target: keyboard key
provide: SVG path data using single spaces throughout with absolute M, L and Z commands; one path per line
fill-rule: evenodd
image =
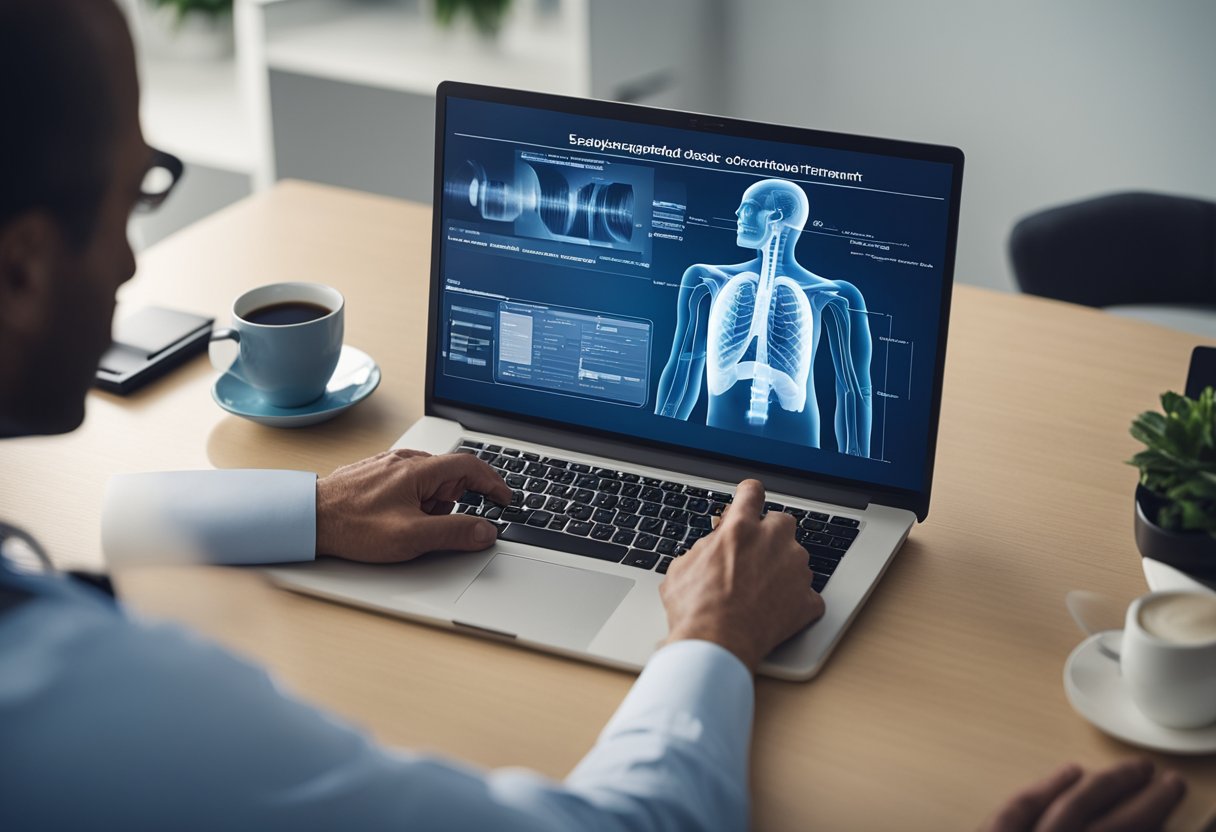
M 658 516 L 662 508 L 659 503 L 653 502 L 643 502 L 635 513 L 645 517 L 653 517 Z
M 635 549 L 630 551 L 623 561 L 625 564 L 648 570 L 655 566 L 656 562 L 659 560 L 659 556 L 653 552 L 639 551 Z
M 520 474 L 508 474 L 504 479 L 508 486 L 514 489 L 522 489 L 526 484 L 526 478 Z
M 512 491 L 512 499 L 510 505 L 517 507 L 522 506 L 526 494 L 521 490 L 516 489 Z
M 770 501 L 766 501 L 764 504 L 764 511 L 767 512 L 771 511 L 778 512 L 783 512 L 785 507 L 783 504 Z
M 478 441 L 470 440 L 464 439 L 466 440 L 461 440 L 461 446 L 480 450 L 484 448 L 484 444 Z
M 835 549 L 846 550 L 849 548 L 852 542 L 850 539 L 838 537 L 832 537 L 831 539 L 830 546 Z
M 584 504 L 590 504 L 595 497 L 595 493 L 589 489 L 579 488 L 570 497 L 576 502 Z
M 637 483 L 627 483 L 622 485 L 620 493 L 622 497 L 632 498 L 640 496 L 639 495 L 643 486 Z
M 799 508 L 787 506 L 784 510 L 784 512 L 793 516 L 797 521 L 807 516 L 807 510 Z
M 590 534 L 593 528 L 593 524 L 589 522 L 585 522 L 580 520 L 572 520 L 568 525 L 566 531 L 572 534 L 585 536 Z
M 694 515 L 689 520 L 689 525 L 696 528 L 706 529 L 708 530 L 713 528 L 712 523 L 712 518 L 708 515 Z
M 692 498 L 687 502 L 686 509 L 690 512 L 696 514 L 707 514 L 711 504 L 708 500 L 701 498 Z
M 672 493 L 682 493 L 685 486 L 680 483 L 668 481 L 663 481 L 659 487 L 664 491 Z
M 800 521 L 800 528 L 809 531 L 823 531 L 826 527 L 826 523 L 808 517 Z
M 541 527 L 546 526 L 553 518 L 553 513 L 541 510 L 533 511 L 531 517 L 527 520 L 527 524 L 531 526 L 537 526 Z
M 481 505 L 483 499 L 481 495 L 471 491 L 465 491 L 457 501 L 458 503 L 466 505 L 477 506 Z
M 817 574 L 832 575 L 839 562 L 828 558 L 824 558 L 813 556 L 809 556 L 809 568 Z
M 596 468 L 593 472 L 594 475 L 601 478 L 616 479 L 617 475 L 617 472 L 611 469 L 603 468 Z
M 501 451 L 504 456 L 519 457 L 521 452 L 517 449 L 504 447 Z
M 641 481 L 644 485 L 649 486 L 656 487 L 661 485 L 662 480 L 654 478 L 646 477 L 642 477 Z
M 492 444 L 485 446 L 485 450 L 496 454 L 501 453 L 502 449 L 501 445 Z
M 621 490 L 622 484 L 616 480 L 608 480 L 601 478 L 599 486 L 599 490 L 603 493 L 613 495 L 619 494 Z
M 478 459 L 488 462 L 493 461 L 498 455 L 488 451 L 484 451 L 477 454 Z
M 682 544 L 678 544 L 674 550 L 673 555 L 677 557 L 682 555 L 688 552 L 691 546 Z
M 642 519 L 638 527 L 641 532 L 657 532 L 662 529 L 664 523 L 663 519 L 647 517 Z
M 672 492 L 666 494 L 663 500 L 664 505 L 667 506 L 682 509 L 686 504 L 688 499 L 685 495 Z
M 632 543 L 636 535 L 636 533 L 627 529 L 619 529 L 612 538 L 612 542 L 628 546 Z
M 547 498 L 542 494 L 533 493 L 528 495 L 524 500 L 523 504 L 525 508 L 534 509 L 540 509 L 545 505 Z
M 615 508 L 619 500 L 617 496 L 612 494 L 600 493 L 593 500 L 591 504 L 596 507 L 605 508 Z
M 595 558 L 607 561 L 620 562 L 629 551 L 626 547 L 611 543 L 528 526 L 513 524 L 504 529 L 500 535 L 501 539 Z
M 610 540 L 614 535 L 616 531 L 613 526 L 605 524 L 596 524 L 593 528 L 590 536 L 594 539 L 599 540 Z
M 663 493 L 659 488 L 652 486 L 646 486 L 641 489 L 640 497 L 644 500 L 655 502 L 661 502 L 663 498 Z
M 574 504 L 568 507 L 567 513 L 579 520 L 588 520 L 592 517 L 594 510 L 588 505 Z
M 710 491 L 708 497 L 713 501 L 728 504 L 733 500 L 733 495 L 727 493 L 714 491 Z
M 684 489 L 684 493 L 690 497 L 695 498 L 703 498 L 707 497 L 709 493 L 708 490 L 692 486 L 686 486 Z
M 639 523 L 641 518 L 637 515 L 631 514 L 626 514 L 622 511 L 618 511 L 618 514 L 615 520 L 615 524 L 620 528 L 635 529 Z
M 519 473 L 523 471 L 526 466 L 525 460 L 515 458 L 506 461 L 502 467 L 506 470 L 515 473 Z
M 807 551 L 809 556 L 826 559 L 838 562 L 846 553 L 838 549 L 834 549 L 829 546 L 813 544 L 802 544 L 803 548 Z
M 593 516 L 593 520 L 598 523 L 602 523 L 611 524 L 615 518 L 616 512 L 614 509 L 601 508 L 595 510 Z
M 656 568 L 656 572 L 660 574 L 666 574 L 670 565 L 673 561 L 673 557 L 663 557 Z
M 666 522 L 661 533 L 664 537 L 668 537 L 676 539 L 684 539 L 689 527 L 678 523 L 670 522 Z
M 584 474 L 577 477 L 574 484 L 577 488 L 585 488 L 593 490 L 598 490 L 600 483 L 599 478 L 590 474 Z
M 638 535 L 634 542 L 635 549 L 653 550 L 658 542 L 658 538 L 654 535 L 642 533 Z
M 503 522 L 522 523 L 526 522 L 531 515 L 531 511 L 513 506 L 504 509 L 500 518 Z
M 561 530 L 566 526 L 570 519 L 567 515 L 555 515 L 546 528 L 553 530 Z
M 529 462 L 524 471 L 526 475 L 534 477 L 542 477 L 549 471 L 548 467 L 538 462 Z
M 620 511 L 628 513 L 633 513 L 640 507 L 641 503 L 639 499 L 631 497 L 621 497 L 617 503 L 617 507 Z
M 635 474 L 623 472 L 618 472 L 618 478 L 625 483 L 635 484 L 639 483 L 640 477 Z
M 578 463 L 570 463 L 568 466 L 569 470 L 573 471 L 579 474 L 588 474 L 591 470 L 589 465 Z
M 458 454 L 477 455 L 479 450 L 471 447 L 462 446 L 458 448 L 453 452 Z
M 838 516 L 834 516 L 830 519 L 832 524 L 854 528 L 859 527 L 860 520 Z
M 484 511 L 482 516 L 490 520 L 495 521 L 499 520 L 504 509 L 500 506 L 491 505 L 488 509 Z
M 521 457 L 527 460 L 535 462 L 540 460 L 540 455 L 532 452 L 522 452 Z
M 543 507 L 547 510 L 557 513 L 564 513 L 569 505 L 569 501 L 555 496 L 550 496 Z
M 822 593 L 827 584 L 830 576 L 820 574 L 816 573 L 813 577 L 812 582 L 812 588 L 817 592 Z
M 663 537 L 656 546 L 656 551 L 662 555 L 672 555 L 678 542 L 677 540 L 667 537 Z
M 826 523 L 829 519 L 829 515 L 825 513 L 813 511 L 809 511 L 807 516 L 813 520 L 824 522 Z
M 725 503 L 714 501 L 716 502 L 711 503 L 708 515 L 721 517 L 725 509 Z
M 666 520 L 683 524 L 687 524 L 691 516 L 686 510 L 672 507 L 665 507 L 660 511 L 659 516 Z
M 564 470 L 557 476 L 556 481 L 568 485 L 572 484 L 578 475 L 574 472 L 569 470 Z
M 552 468 L 561 469 L 565 469 L 568 464 L 566 461 L 552 457 L 544 457 L 541 461 L 552 469 Z
M 567 486 L 562 485 L 558 483 L 550 483 L 545 493 L 551 496 L 561 498 L 567 498 L 573 489 Z
M 701 528 L 690 527 L 685 538 L 685 542 L 690 546 L 698 540 L 708 535 L 713 530 Z

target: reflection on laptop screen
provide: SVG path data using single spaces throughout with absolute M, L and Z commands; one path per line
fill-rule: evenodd
M 687 130 L 450 97 L 447 101 L 442 166 L 439 323 L 433 393 L 439 401 L 605 431 L 711 454 L 896 488 L 918 490 L 924 481 L 949 222 L 952 167 L 947 164 Z

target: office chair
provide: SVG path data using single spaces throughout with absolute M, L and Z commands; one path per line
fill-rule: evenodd
M 1018 287 L 1024 292 L 1095 307 L 1216 338 L 1216 203 L 1193 198 L 1147 193 L 1118 193 L 1044 210 L 1019 220 L 1009 238 L 1009 253 Z

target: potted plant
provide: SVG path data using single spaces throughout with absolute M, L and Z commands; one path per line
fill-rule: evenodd
M 1172 392 L 1164 393 L 1161 398 L 1163 413 L 1148 411 L 1141 414 L 1132 422 L 1130 433 L 1147 447 L 1127 462 L 1140 470 L 1140 478 L 1135 501 L 1135 530 L 1137 545 L 1141 554 L 1202 578 L 1216 578 L 1216 393 L 1208 386 L 1195 400 Z
M 233 0 L 145 0 L 144 35 L 148 48 L 160 57 L 196 60 L 215 60 L 229 56 L 234 52 Z
M 450 28 L 458 17 L 467 15 L 479 35 L 488 40 L 495 38 L 501 29 L 507 12 L 511 4 L 511 0 L 435 0 L 434 9 L 436 20 L 442 26 Z

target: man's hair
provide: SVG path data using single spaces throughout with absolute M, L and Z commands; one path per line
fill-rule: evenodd
M 112 71 L 106 66 L 103 46 L 95 30 L 100 16 L 89 14 L 86 5 L 109 3 L 113 0 L 0 0 L 0 119 L 0 227 L 30 210 L 45 210 L 55 218 L 71 243 L 81 247 L 91 238 L 110 173 L 105 168 L 115 133 Z

